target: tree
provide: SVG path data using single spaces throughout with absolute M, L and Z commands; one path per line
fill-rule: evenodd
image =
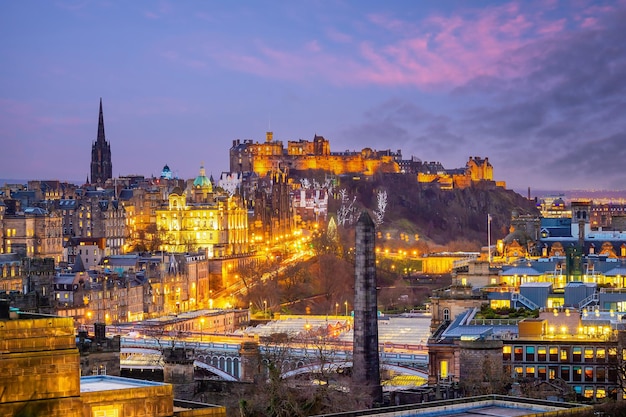
M 378 227 L 383 224 L 386 209 L 387 205 L 387 190 L 379 190 L 376 195 L 377 195 L 377 210 L 373 210 L 374 218 L 374 222 L 377 228 Z
M 341 204 L 337 212 L 337 221 L 338 225 L 343 226 L 352 225 L 356 218 L 356 209 L 355 205 L 356 199 L 356 195 L 350 200 L 348 192 L 345 188 L 339 189 L 339 193 L 341 200 Z

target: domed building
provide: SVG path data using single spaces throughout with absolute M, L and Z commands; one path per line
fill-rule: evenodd
M 163 179 L 172 179 L 172 173 L 168 165 L 167 164 L 163 167 L 160 178 Z
M 199 175 L 194 179 L 191 192 L 193 202 L 200 203 L 207 202 L 209 198 L 213 193 L 213 186 L 210 179 L 206 175 L 204 165 L 201 165 Z
M 169 252 L 192 252 L 205 249 L 208 257 L 214 257 L 240 255 L 248 252 L 248 233 L 247 210 L 238 196 L 231 196 L 225 193 L 214 192 L 212 182 L 206 175 L 204 166 L 201 166 L 199 174 L 194 180 L 188 180 L 186 190 L 176 186 L 168 195 L 168 206 L 156 209 L 156 217 L 157 229 L 163 233 L 165 237 L 160 249 Z

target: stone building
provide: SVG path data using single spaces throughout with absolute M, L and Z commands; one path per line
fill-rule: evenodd
M 51 417 L 132 416 L 140 417 L 201 416 L 225 417 L 226 411 L 224 407 L 180 401 L 176 399 L 170 384 L 137 380 L 106 375 L 81 376 L 80 356 L 77 347 L 72 318 L 32 315 L 9 310 L 9 304 L 1 299 L 0 304 L 0 362 L 0 415 L 6 416 L 23 415 L 43 415 Z
M 493 183 L 493 186 L 505 188 L 506 184 L 502 181 L 494 181 L 493 176 L 493 167 L 487 158 L 474 157 L 470 157 L 464 168 L 450 169 L 444 169 L 442 165 L 434 162 L 424 163 L 417 177 L 418 182 L 423 183 L 428 183 L 436 185 L 441 189 L 466 188 L 478 183 Z
M 266 142 L 261 143 L 250 140 L 234 140 L 229 152 L 230 156 L 230 172 L 255 172 L 260 176 L 264 176 L 271 172 L 287 169 L 293 171 L 322 170 L 336 175 L 351 174 L 358 174 L 370 176 L 378 172 L 396 173 L 400 172 L 398 161 L 402 160 L 401 152 L 383 151 L 377 151 L 367 148 L 360 151 L 330 152 L 330 142 L 321 136 L 315 135 L 312 141 L 301 140 L 297 141 L 288 141 L 286 150 L 282 141 L 274 140 L 272 132 L 266 132 Z
M 54 211 L 50 211 L 37 207 L 28 207 L 22 210 L 17 207 L 6 211 L 0 221 L 0 235 L 2 239 L 0 253 L 17 253 L 24 257 L 35 258 L 52 258 L 57 262 L 61 262 L 63 255 L 62 218 Z
M 96 141 L 92 143 L 91 162 L 91 183 L 97 185 L 104 185 L 106 181 L 112 178 L 112 166 L 110 145 L 106 140 L 105 136 L 102 103 L 102 99 L 100 99 L 99 116 L 97 136 Z
M 294 212 L 290 197 L 291 187 L 288 182 L 287 172 L 283 171 L 274 171 L 258 181 L 258 187 L 255 193 L 253 205 L 254 209 L 252 217 L 250 220 L 250 231 L 251 239 L 255 242 L 265 243 L 267 245 L 275 244 L 284 239 L 291 234 L 294 228 Z
M 162 244 L 160 249 L 170 252 L 194 252 L 200 250 L 206 251 L 208 257 L 240 255 L 248 252 L 248 219 L 247 212 L 239 197 L 214 192 L 210 181 L 206 176 L 202 166 L 200 174 L 194 181 L 192 186 L 185 191 L 177 187 L 169 194 L 167 207 L 156 209 L 156 220 L 157 232 L 161 237 Z

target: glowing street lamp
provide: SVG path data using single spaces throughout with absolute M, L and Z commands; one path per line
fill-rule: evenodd
M 348 304 L 347 300 L 344 302 L 345 306 L 345 315 L 348 316 Z
M 335 305 L 335 316 L 338 316 L 338 309 L 339 305 L 337 302 Z
M 264 318 L 267 318 L 267 300 L 265 300 L 263 301 L 264 307 Z

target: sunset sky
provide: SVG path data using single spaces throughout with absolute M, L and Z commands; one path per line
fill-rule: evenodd
M 406 160 L 413 156 L 425 161 L 439 161 L 447 168 L 463 167 L 470 156 L 488 157 L 493 165 L 495 178 L 515 189 L 626 189 L 626 1 L 356 1 L 115 1 L 0 1 L 0 178 L 85 181 L 89 173 L 91 143 L 96 139 L 99 99 L 103 100 L 106 137 L 111 144 L 114 175 L 158 175 L 166 163 L 179 178 L 195 178 L 202 163 L 215 178 L 228 169 L 228 152 L 234 139 L 264 140 L 267 129 L 283 142 L 321 135 L 330 141 L 331 151 L 359 150 L 365 148 L 401 150 Z

